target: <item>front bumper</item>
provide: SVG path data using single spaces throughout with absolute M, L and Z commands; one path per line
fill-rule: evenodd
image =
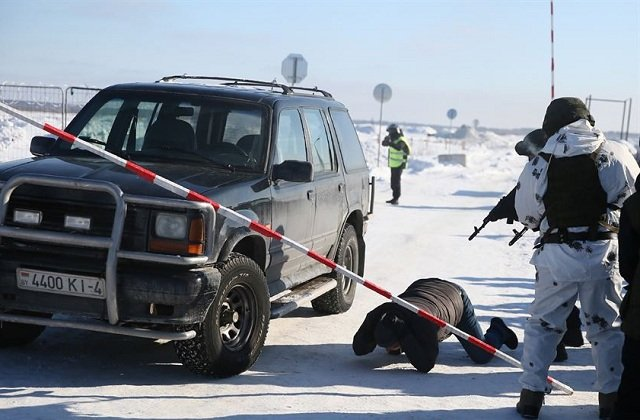
M 120 265 L 116 274 L 116 302 L 118 323 L 186 325 L 201 322 L 220 284 L 220 272 L 212 265 L 196 268 L 178 267 L 156 264 L 127 264 Z M 14 252 L 1 252 L 0 257 L 0 311 L 21 310 L 54 314 L 62 314 L 86 317 L 108 321 L 109 317 L 108 308 L 106 299 L 100 299 L 51 293 L 43 291 L 25 290 L 17 287 L 16 273 L 19 268 L 25 268 L 99 277 L 103 274 L 84 263 L 41 255 L 35 258 L 33 254 L 26 258 Z

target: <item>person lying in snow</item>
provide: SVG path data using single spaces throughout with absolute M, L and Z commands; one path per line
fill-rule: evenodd
M 359 356 L 371 353 L 377 345 L 384 348 L 391 354 L 400 354 L 404 352 L 412 365 L 419 371 L 427 373 L 434 367 L 439 351 L 438 343 L 449 337 L 451 333 L 413 312 L 393 302 L 388 302 L 382 304 L 367 314 L 366 318 L 354 336 L 352 346 L 354 353 Z M 501 318 L 492 318 L 489 329 L 483 334 L 474 312 L 474 308 L 464 289 L 452 282 L 438 278 L 416 279 L 399 297 L 445 322 L 477 338 L 498 349 L 504 344 L 511 349 L 517 348 L 518 340 L 514 332 L 505 325 Z M 457 337 L 471 359 L 476 363 L 485 364 L 493 358 L 492 354 L 465 340 Z

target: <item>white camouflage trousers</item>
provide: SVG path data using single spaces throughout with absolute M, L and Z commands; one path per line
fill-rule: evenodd
M 595 391 L 606 393 L 617 391 L 622 373 L 621 352 L 624 336 L 620 329 L 619 308 L 621 301 L 621 293 L 622 279 L 617 270 L 602 268 L 602 276 L 592 274 L 588 280 L 572 281 L 557 278 L 552 271 L 544 267 L 537 267 L 534 301 L 531 305 L 530 316 L 525 326 L 524 348 L 522 360 L 523 372 L 519 381 L 524 388 L 534 391 L 550 391 L 550 386 L 546 380 L 549 368 L 556 355 L 556 349 L 566 329 L 566 320 L 577 299 L 579 299 L 587 339 L 592 345 L 592 356 L 596 370 Z

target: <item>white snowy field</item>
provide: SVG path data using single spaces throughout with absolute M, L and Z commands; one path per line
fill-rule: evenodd
M 178 363 L 171 344 L 160 344 L 148 340 L 72 330 L 50 329 L 26 349 L 0 349 L 0 419 L 182 419 L 235 418 L 310 419 L 328 418 L 453 419 L 519 419 L 514 407 L 519 396 L 519 369 L 497 358 L 486 365 L 474 365 L 453 336 L 441 344 L 437 366 L 428 374 L 422 374 L 413 369 L 404 356 L 390 356 L 380 348 L 367 356 L 356 357 L 351 350 L 351 338 L 368 312 L 386 299 L 360 285 L 352 310 L 340 315 L 318 316 L 307 306 L 271 323 L 266 345 L 256 364 L 244 374 L 223 380 L 193 375 Z M 360 137 L 377 184 L 374 213 L 368 228 L 365 278 L 397 295 L 417 277 L 440 277 L 457 282 L 468 291 L 484 329 L 493 315 L 503 317 L 522 341 L 524 324 L 532 294 L 533 267 L 528 264 L 534 236 L 530 231 L 511 248 L 512 229 L 521 227 L 500 222 L 490 224 L 471 242 L 467 238 L 497 201 L 514 186 L 525 159 L 515 154 L 512 147 L 522 136 L 469 132 L 467 138 L 448 144 L 439 136 L 426 137 L 425 128 L 405 127 L 405 132 L 412 140 L 414 155 L 403 177 L 401 204 L 395 207 L 384 203 L 390 196 L 384 149 L 377 168 L 377 126 L 359 125 Z M 572 396 L 555 391 L 547 397 L 540 418 L 597 419 L 597 394 L 590 388 L 596 376 L 591 360 L 590 345 L 568 350 L 569 361 L 553 365 L 549 375 L 575 389 Z M 29 139 L 18 122 L 0 113 L 0 162 L 27 156 Z M 437 156 L 443 153 L 465 153 L 467 166 L 439 164 Z M 522 347 L 502 350 L 520 360 Z

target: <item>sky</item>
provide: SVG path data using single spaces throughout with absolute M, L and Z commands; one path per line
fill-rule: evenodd
M 392 89 L 392 98 L 382 105 L 382 117 L 385 121 L 448 125 L 474 124 L 476 119 L 480 126 L 500 128 L 539 128 L 551 96 L 551 33 L 550 0 L 430 0 L 398 1 L 362 0 L 329 0 L 312 2 L 288 0 L 249 1 L 147 0 L 4 0 L 0 2 L 0 83 L 103 87 L 110 84 L 134 81 L 154 81 L 166 75 L 187 74 L 285 81 L 281 73 L 281 62 L 291 53 L 302 54 L 308 63 L 308 74 L 299 86 L 316 86 L 330 92 L 350 109 L 353 119 L 379 120 L 381 104 L 372 97 L 375 85 L 386 82 Z M 640 3 L 636 0 L 558 0 L 554 2 L 554 77 L 555 97 L 570 96 L 628 102 L 592 101 L 591 109 L 598 125 L 605 130 L 621 131 L 631 98 L 631 133 L 640 133 Z M 449 108 L 458 111 L 455 120 L 446 118 Z

